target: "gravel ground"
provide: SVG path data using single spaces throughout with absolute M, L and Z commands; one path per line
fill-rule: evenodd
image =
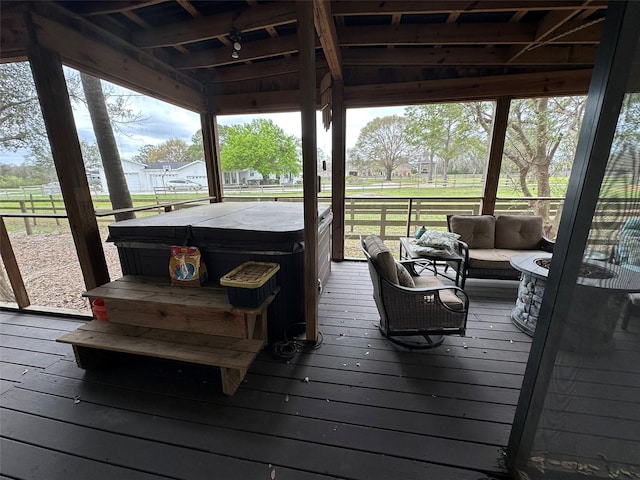
M 87 314 L 90 310 L 89 302 L 80 295 L 86 290 L 74 246 L 72 237 L 70 233 L 57 233 L 26 235 L 26 233 L 13 233 L 10 237 L 16 258 L 32 305 L 77 310 Z M 118 278 L 122 275 L 116 247 L 111 243 L 104 241 L 103 245 L 108 268 L 112 279 Z M 106 238 L 106 231 L 102 233 L 102 238 Z

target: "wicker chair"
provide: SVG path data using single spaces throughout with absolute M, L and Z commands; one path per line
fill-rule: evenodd
M 444 335 L 456 334 L 464 336 L 467 322 L 469 299 L 460 287 L 442 285 L 434 275 L 415 277 L 415 287 L 407 287 L 400 285 L 397 276 L 398 263 L 393 258 L 389 250 L 377 236 L 370 236 L 365 239 L 361 236 L 360 241 L 362 250 L 367 260 L 373 287 L 373 294 L 380 316 L 379 330 L 389 340 L 410 349 L 423 349 L 437 347 L 444 341 Z

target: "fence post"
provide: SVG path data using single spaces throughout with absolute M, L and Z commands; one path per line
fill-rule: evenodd
M 380 225 L 380 237 L 384 240 L 386 233 L 386 224 L 387 210 L 387 206 L 382 204 L 381 208 Z
M 53 213 L 56 214 L 57 212 L 55 205 L 55 202 L 53 198 L 53 195 L 50 194 L 49 196 L 52 207 Z M 60 223 L 58 218 L 55 218 L 56 223 L 59 227 Z
M 35 208 L 33 198 L 33 194 L 29 194 L 30 199 L 31 211 L 31 212 L 35 214 Z M 33 225 L 36 226 L 36 217 L 33 217 L 32 222 L 33 220 Z
M 353 232 L 354 230 L 355 212 L 355 208 L 354 199 L 351 199 L 350 202 L 350 211 L 351 209 L 350 216 L 350 221 L 351 219 L 350 226 L 350 232 Z
M 27 235 L 32 235 L 32 230 L 29 221 L 28 217 L 23 217 L 23 218 L 25 225 Z M 20 200 L 19 202 L 21 211 L 23 213 L 27 213 L 26 205 L 24 200 Z
M 412 212 L 413 198 L 409 198 L 408 205 L 407 217 L 406 232 L 406 236 L 409 237 L 410 235 L 411 215 Z

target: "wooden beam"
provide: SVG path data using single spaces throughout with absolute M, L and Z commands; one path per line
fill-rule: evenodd
M 338 28 L 338 39 L 340 46 L 375 46 L 398 45 L 449 45 L 504 44 L 529 44 L 534 40 L 535 26 L 516 23 L 457 24 L 437 24 L 421 25 L 417 24 L 377 26 L 342 26 Z
M 574 10 L 583 5 L 582 1 L 527 0 L 517 1 L 502 1 L 498 0 L 490 1 L 449 0 L 445 2 L 436 0 L 428 1 L 407 1 L 341 1 L 335 2 L 333 9 L 333 16 L 372 15 L 390 15 L 396 13 L 411 14 L 449 13 L 458 9 L 464 13 L 469 12 L 532 11 L 559 10 Z M 604 0 L 599 0 L 589 4 L 590 7 L 606 8 L 608 3 Z
M 200 17 L 185 21 L 178 22 L 137 32 L 132 35 L 132 43 L 141 48 L 149 48 L 179 45 L 207 40 L 225 36 L 234 28 L 244 32 L 262 29 L 268 26 L 277 26 L 296 22 L 295 11 L 291 2 L 276 2 L 255 7 L 251 7 L 229 12 L 225 12 L 212 16 Z
M 217 121 L 213 113 L 209 112 L 201 113 L 201 123 L 204 151 L 204 157 L 206 168 L 208 183 L 209 195 L 216 197 L 211 203 L 221 202 L 223 198 L 222 177 L 222 170 L 220 160 L 220 151 Z
M 3 218 L 0 215 L 0 253 L 14 296 L 16 302 L 19 308 L 24 308 L 30 305 L 30 300 L 19 268 Z
M 344 86 L 343 81 L 334 80 L 332 87 L 332 170 L 331 174 L 332 182 L 332 211 L 333 215 L 332 232 L 332 261 L 344 261 L 344 249 L 345 241 L 344 237 L 345 225 L 345 196 L 346 154 L 346 110 L 344 104 Z
M 146 7 L 164 2 L 166 0 L 126 0 L 122 1 L 116 0 L 111 0 L 107 2 L 73 2 L 73 9 L 74 13 L 83 16 L 89 16 L 104 15 L 114 13 L 120 13 Z
M 333 79 L 340 80 L 343 78 L 342 73 L 341 53 L 338 44 L 336 29 L 331 12 L 331 4 L 329 0 L 314 0 L 314 19 L 315 29 L 318 36 Z
M 110 281 L 99 230 L 94 211 L 71 105 L 68 94 L 60 57 L 55 51 L 40 46 L 37 42 L 35 31 L 32 31 L 29 52 L 29 60 L 45 124 L 69 222 L 86 288 L 91 289 Z
M 121 13 L 135 23 L 140 26 L 144 28 L 150 28 L 150 25 L 137 14 L 133 11 L 125 11 Z M 178 46 L 173 47 L 180 52 L 184 54 L 190 53 L 185 47 Z M 127 33 L 121 36 L 126 37 L 130 35 Z M 154 50 L 151 50 L 151 53 L 155 53 Z M 105 17 L 110 19 L 112 17 Z M 115 22 L 115 20 L 112 21 Z
M 549 37 L 551 33 L 557 30 L 562 25 L 568 22 L 575 15 L 575 11 L 552 11 L 545 15 L 540 21 L 537 26 L 534 38 L 534 42 L 525 46 L 514 46 L 509 61 L 513 61 L 528 50 L 532 46 L 536 43 Z
M 0 63 L 6 63 L 26 60 L 29 40 L 27 31 L 24 24 L 24 19 L 20 17 L 10 17 L 8 18 L 2 18 L 0 25 Z
M 318 339 L 318 267 L 317 263 L 318 231 L 317 170 L 316 109 L 315 47 L 313 3 L 302 0 L 298 0 L 296 4 L 297 16 L 297 35 L 300 48 L 299 60 L 300 64 L 300 99 L 303 173 L 304 208 L 304 305 L 306 328 L 306 338 L 308 342 L 316 343 Z
M 66 63 L 73 67 L 104 79 L 184 108 L 200 112 L 205 111 L 206 107 L 202 93 L 191 85 L 192 81 L 188 82 L 175 79 L 182 77 L 179 72 L 170 70 L 168 65 L 160 66 L 156 59 L 145 65 L 140 60 L 140 56 L 114 47 L 84 35 L 78 31 L 34 13 L 32 15 L 38 41 L 59 53 Z
M 226 48 L 218 48 L 207 51 L 197 53 L 193 53 L 187 56 L 181 55 L 175 55 L 171 61 L 172 65 L 178 69 L 186 69 L 207 68 L 219 66 L 235 64 L 277 56 L 294 53 L 298 51 L 298 43 L 294 34 L 284 37 L 273 38 L 265 40 L 253 42 L 244 42 L 238 59 L 232 58 L 230 49 Z
M 549 43 L 559 44 L 561 43 L 574 45 L 579 44 L 599 44 L 603 29 L 604 17 L 586 23 L 582 21 L 570 21 L 560 27 L 553 35 L 553 40 Z
M 345 87 L 345 105 L 349 108 L 380 106 L 407 105 L 425 103 L 483 100 L 501 97 L 506 94 L 515 97 L 526 97 L 568 95 L 583 95 L 587 92 L 591 75 L 591 69 L 583 69 L 568 71 L 550 72 L 447 79 L 415 82 Z
M 489 152 L 489 159 L 485 176 L 485 183 L 482 204 L 482 214 L 490 215 L 494 213 L 500 174 L 507 128 L 508 126 L 508 118 L 511 100 L 511 97 L 501 97 L 497 99 L 493 121 L 492 128 L 491 142 Z
M 506 65 L 509 59 L 509 47 L 459 47 L 433 48 L 398 48 L 391 50 L 365 47 L 363 48 L 351 48 L 344 53 L 342 60 L 344 66 L 366 66 L 399 67 L 411 65 L 430 66 L 442 66 L 446 65 L 465 66 Z M 525 53 L 509 65 L 593 65 L 597 46 L 555 46 L 538 48 Z
M 218 68 L 206 73 L 200 77 L 203 83 L 228 83 L 248 80 L 265 78 L 293 73 L 297 73 L 299 68 L 299 63 L 298 59 L 294 57 L 271 60 L 272 61 L 247 64 L 240 64 L 224 68 Z M 328 66 L 325 60 L 320 60 L 316 62 L 316 70 L 326 70 Z
M 179 5 L 193 17 L 196 18 L 202 17 L 202 15 L 198 9 L 194 6 L 190 0 L 176 0 Z

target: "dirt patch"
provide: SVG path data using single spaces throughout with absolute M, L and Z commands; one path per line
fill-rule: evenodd
M 86 314 L 90 311 L 88 301 L 81 296 L 86 289 L 71 234 L 67 233 L 57 233 L 26 235 L 26 233 L 12 233 L 11 242 L 32 306 L 51 307 L 76 310 Z M 103 242 L 106 262 L 112 279 L 119 278 L 122 274 L 116 246 L 109 242 Z M 3 298 L 2 301 L 13 301 L 13 299 Z M 106 231 L 104 231 L 101 238 L 106 238 Z

